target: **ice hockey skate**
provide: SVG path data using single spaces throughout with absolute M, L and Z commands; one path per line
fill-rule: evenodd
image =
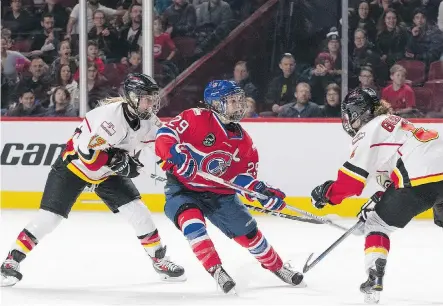
M 187 280 L 185 273 L 184 268 L 178 265 L 173 262 L 166 256 L 165 257 L 166 251 L 166 245 L 155 252 L 155 257 L 151 257 L 153 263 L 153 267 L 158 274 L 159 274 L 161 279 L 165 281 L 174 282 L 183 282 Z
M 234 280 L 228 275 L 221 265 L 217 265 L 213 267 L 208 271 L 213 277 L 216 281 L 219 286 L 223 291 L 223 292 L 227 294 L 227 293 L 231 292 L 231 290 L 235 288 L 236 284 Z
M 375 269 L 370 269 L 369 273 L 368 280 L 362 284 L 361 283 L 360 290 L 364 294 L 364 299 L 365 303 L 370 304 L 377 304 L 380 299 L 380 293 L 383 289 L 383 278 L 385 271 L 386 259 L 378 258 L 375 263 Z
M 282 268 L 277 271 L 273 272 L 276 276 L 286 283 L 297 287 L 306 287 L 306 285 L 303 281 L 303 274 L 293 271 L 291 266 L 289 263 L 285 263 L 282 267 Z
M 1 266 L 1 287 L 5 287 L 12 286 L 19 282 L 22 278 L 22 274 L 20 272 L 20 262 L 27 256 L 21 252 L 17 250 L 12 250 L 8 255 L 6 259 Z

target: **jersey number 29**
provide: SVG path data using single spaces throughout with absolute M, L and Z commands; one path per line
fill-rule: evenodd
M 180 134 L 184 133 L 185 130 L 189 127 L 189 123 L 185 120 L 179 115 L 178 115 L 170 121 L 167 125 L 168 126 L 174 129 Z

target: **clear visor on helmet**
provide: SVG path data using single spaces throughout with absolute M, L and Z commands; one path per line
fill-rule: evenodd
M 141 119 L 147 119 L 152 115 L 150 114 L 156 115 L 160 108 L 160 97 L 158 92 L 154 92 L 150 94 L 142 94 L 140 95 L 134 92 L 130 92 L 129 96 L 131 101 L 130 105 L 135 114 Z
M 356 135 L 356 131 L 352 126 L 349 116 L 346 112 L 342 112 L 342 125 L 344 130 L 352 137 L 353 137 Z
M 234 93 L 224 97 L 223 98 L 224 112 L 223 116 L 230 122 L 238 122 L 244 118 L 247 108 L 247 104 L 244 92 L 243 90 L 239 90 Z

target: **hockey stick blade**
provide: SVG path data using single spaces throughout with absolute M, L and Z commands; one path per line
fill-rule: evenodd
M 299 221 L 314 224 L 325 224 L 317 220 L 303 217 L 289 215 L 282 213 L 274 211 L 268 210 L 247 204 L 243 204 L 249 209 L 252 210 L 269 215 L 287 219 Z
M 329 247 L 314 260 L 310 263 L 309 263 L 314 254 L 313 252 L 308 258 L 303 268 L 303 273 L 305 273 L 312 269 L 315 265 L 316 265 L 324 258 L 335 248 L 342 242 L 350 235 L 359 227 L 360 227 L 363 222 L 363 221 L 359 220 L 357 223 L 348 230 L 338 239 Z

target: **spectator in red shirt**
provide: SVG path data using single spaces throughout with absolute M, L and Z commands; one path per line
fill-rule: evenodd
M 95 63 L 97 68 L 98 73 L 103 74 L 105 67 L 103 62 L 101 58 L 99 56 L 98 58 L 99 51 L 98 44 L 96 41 L 90 40 L 88 43 L 87 53 L 88 59 L 88 63 Z M 74 75 L 74 80 L 78 81 L 79 79 L 79 68 Z
M 160 17 L 157 17 L 154 21 L 153 27 L 154 31 L 154 58 L 157 60 L 168 60 L 168 61 L 172 60 L 176 53 L 176 47 L 174 43 L 171 38 L 169 33 L 164 32 L 163 26 Z
M 406 78 L 406 71 L 404 67 L 400 65 L 394 65 L 390 70 L 390 77 L 393 83 L 382 90 L 382 98 L 390 103 L 395 113 L 399 115 L 403 115 L 412 112 L 416 105 L 414 92 L 409 85 L 405 84 Z

